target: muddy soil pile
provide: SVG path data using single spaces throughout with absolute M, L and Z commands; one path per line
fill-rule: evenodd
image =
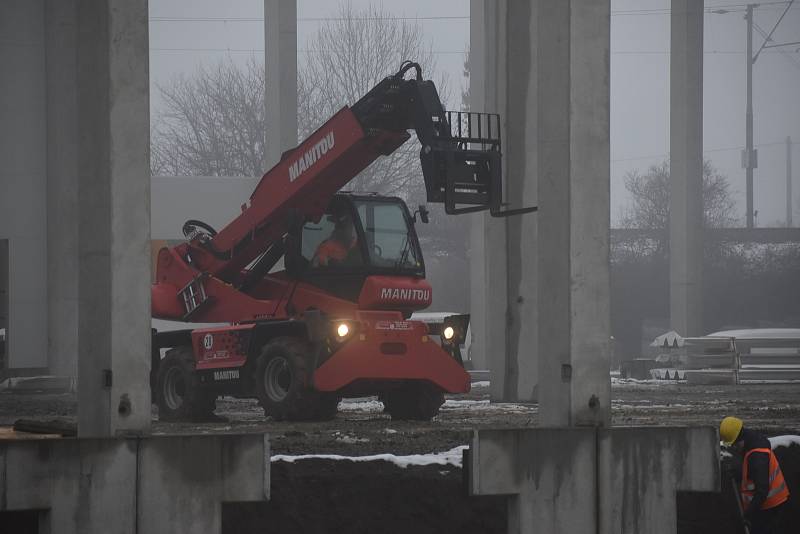
M 223 509 L 223 533 L 237 534 L 298 533 L 343 533 L 426 534 L 442 533 L 477 534 L 506 533 L 506 506 L 504 497 L 468 497 L 463 486 L 461 469 L 453 466 L 422 466 L 402 468 L 388 462 L 380 461 L 356 463 L 345 461 L 306 460 L 293 463 L 273 462 L 271 476 L 272 494 L 269 503 L 240 503 L 226 504 Z
M 312 533 L 350 533 L 425 534 L 429 533 L 486 534 L 506 532 L 506 497 L 467 497 L 461 468 L 450 466 L 399 467 L 389 462 L 379 461 L 359 463 L 314 459 L 291 463 L 273 462 L 271 502 L 265 503 L 231 503 L 224 505 L 222 532 L 226 534 L 261 534 L 295 532 Z M 682 534 L 731 534 L 743 532 L 731 485 L 726 483 L 721 493 L 679 492 L 677 496 L 677 533 Z M 782 533 L 795 533 L 800 522 L 800 445 L 775 449 L 793 497 L 781 516 Z

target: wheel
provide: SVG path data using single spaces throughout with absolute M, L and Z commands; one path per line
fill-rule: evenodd
M 278 420 L 306 421 L 313 420 L 329 420 L 335 417 L 337 411 L 339 399 L 336 395 L 317 391 L 308 383 L 308 367 L 307 360 L 308 344 L 301 339 L 284 337 L 273 340 L 264 346 L 256 368 L 256 393 L 266 415 Z
M 411 384 L 395 389 L 386 392 L 384 397 L 385 411 L 389 413 L 393 420 L 409 420 L 428 421 L 438 414 L 439 409 L 444 402 L 444 395 L 441 389 L 427 383 L 411 383 Z
M 168 351 L 164 359 L 160 362 L 156 378 L 156 401 L 159 411 L 159 421 L 177 421 L 184 420 L 195 421 L 211 418 L 215 407 L 216 395 L 201 388 L 195 370 L 195 364 L 191 347 L 187 346 L 173 348 Z

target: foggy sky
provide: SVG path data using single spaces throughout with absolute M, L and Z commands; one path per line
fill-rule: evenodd
M 611 221 L 616 221 L 627 198 L 622 182 L 624 173 L 664 161 L 669 151 L 669 49 L 670 33 L 669 0 L 612 0 L 611 39 Z M 159 101 L 156 87 L 181 74 L 189 75 L 201 64 L 210 64 L 228 56 L 243 63 L 250 55 L 263 56 L 263 0 L 234 0 L 226 3 L 213 0 L 150 0 L 151 81 L 152 107 L 157 110 Z M 759 151 L 759 168 L 755 170 L 755 208 L 758 212 L 758 227 L 784 223 L 785 216 L 785 136 L 793 137 L 794 224 L 800 223 L 800 45 L 764 51 L 754 67 L 754 142 Z M 744 143 L 746 25 L 741 11 L 744 4 L 728 0 L 705 1 L 706 8 L 724 8 L 736 12 L 705 15 L 704 94 L 704 156 L 728 178 L 739 202 L 739 218 L 744 219 L 744 170 L 740 166 L 740 152 Z M 469 0 L 405 0 L 401 2 L 382 0 L 352 0 L 355 7 L 379 3 L 398 16 L 453 17 L 419 21 L 436 54 L 438 69 L 449 76 L 452 98 L 449 107 L 458 108 L 464 56 L 469 44 Z M 334 16 L 339 0 L 298 0 L 298 61 L 302 63 L 309 52 L 306 42 L 322 21 L 313 19 Z M 794 4 L 772 37 L 775 43 L 800 41 L 800 2 Z M 766 32 L 770 31 L 786 5 L 766 2 L 756 11 L 754 21 Z M 764 39 L 754 31 L 754 47 L 759 47 Z

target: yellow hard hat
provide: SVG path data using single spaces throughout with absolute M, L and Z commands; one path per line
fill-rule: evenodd
M 738 438 L 743 426 L 743 423 L 741 419 L 729 416 L 721 420 L 719 432 L 721 441 L 727 446 L 732 445 Z

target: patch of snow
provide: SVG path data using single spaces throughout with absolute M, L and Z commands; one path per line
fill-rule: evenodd
M 394 434 L 398 433 L 398 431 L 394 429 L 389 428 L 385 428 L 387 429 L 384 429 L 384 432 L 388 434 Z
M 778 447 L 788 447 L 794 444 L 800 446 L 800 436 L 794 435 L 786 435 L 773 437 L 768 438 L 771 444 L 771 447 L 774 449 Z
M 271 457 L 271 462 L 275 462 L 282 461 L 291 463 L 298 461 L 312 459 L 322 459 L 326 460 L 360 462 L 373 461 L 386 461 L 394 464 L 402 468 L 410 466 L 443 465 L 450 465 L 461 468 L 462 464 L 462 459 L 463 451 L 469 447 L 465 445 L 459 446 L 447 451 L 439 453 L 420 454 L 400 456 L 392 454 L 380 454 L 364 456 L 348 456 L 328 454 L 296 455 L 298 456 L 286 455 L 275 455 Z
M 361 438 L 344 433 L 338 432 L 338 431 L 333 434 L 335 437 L 335 441 L 343 443 L 351 444 L 369 442 L 369 439 L 365 438 Z
M 360 399 L 346 399 L 341 401 L 337 409 L 342 412 L 382 413 L 384 410 L 384 404 L 374 398 L 362 398 Z
M 530 411 L 537 411 L 537 405 L 527 405 L 511 403 L 494 403 L 489 400 L 446 400 L 440 409 L 445 410 L 462 410 L 464 409 L 476 411 L 521 411 L 525 412 Z
M 646 404 L 648 405 L 641 404 L 637 405 L 627 404 L 614 404 L 612 400 L 612 408 L 616 409 L 639 410 L 659 409 L 684 408 L 691 408 L 693 405 L 685 404 Z
M 611 376 L 611 385 L 666 385 L 671 384 L 675 385 L 682 383 L 677 380 L 655 379 L 644 379 L 622 378 L 618 378 Z
M 489 400 L 446 400 L 443 407 L 468 407 L 480 405 L 487 405 L 492 402 Z

